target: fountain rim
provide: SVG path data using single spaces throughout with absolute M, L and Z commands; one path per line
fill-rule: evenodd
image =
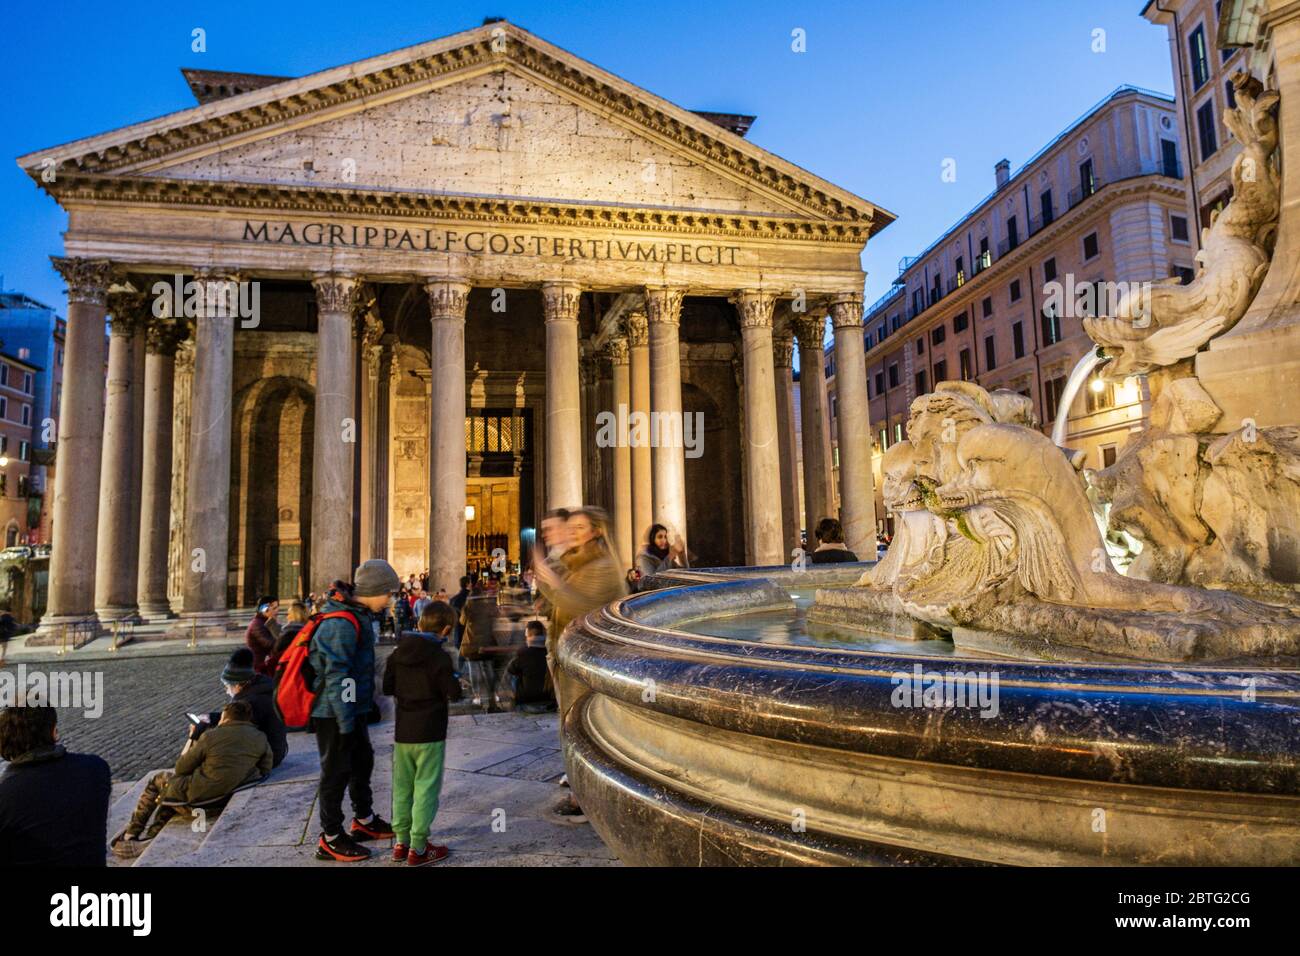
M 1300 702 L 1300 665 L 1272 666 L 1213 662 L 1101 661 L 1024 660 L 990 654 L 951 657 L 914 653 L 774 643 L 704 634 L 636 619 L 637 606 L 683 598 L 683 591 L 740 589 L 755 581 L 769 580 L 781 587 L 788 583 L 763 574 L 764 568 L 740 569 L 708 569 L 710 579 L 671 585 L 621 598 L 588 615 L 583 624 L 604 638 L 626 644 L 637 644 L 733 662 L 748 662 L 789 669 L 806 669 L 867 677 L 892 676 L 921 664 L 924 672 L 952 673 L 996 669 L 1002 686 L 1050 687 L 1058 691 L 1177 694 L 1241 698 L 1244 678 L 1257 678 L 1256 697 Z M 696 621 L 712 616 L 705 612 L 683 620 Z M 762 612 L 762 608 L 717 616 Z

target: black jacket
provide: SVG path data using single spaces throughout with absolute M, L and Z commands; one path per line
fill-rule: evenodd
M 841 545 L 840 547 L 814 550 L 810 555 L 811 563 L 815 564 L 832 563 L 857 562 L 858 558 L 854 553 Z
M 250 705 L 253 711 L 252 724 L 266 736 L 272 752 L 272 766 L 279 766 L 287 752 L 286 728 L 274 705 L 274 682 L 269 678 L 260 674 L 255 674 L 253 680 L 231 699 L 234 701 L 244 701 Z M 215 727 L 220 719 L 220 711 L 210 714 L 210 726 Z
M 57 745 L 29 753 L 10 763 L 0 777 L 0 867 L 22 865 L 105 866 L 108 812 L 111 789 L 110 767 L 102 758 L 89 754 L 70 754 Z
M 453 671 L 451 659 L 442 648 L 440 640 L 420 632 L 408 632 L 402 636 L 386 663 L 383 678 L 383 693 L 396 698 L 394 742 L 407 744 L 428 743 L 446 740 L 448 702 L 461 699 L 461 686 Z
M 507 672 L 520 679 L 515 696 L 516 703 L 538 703 L 552 699 L 546 688 L 548 672 L 547 665 L 547 651 L 545 647 L 524 646 L 517 651 L 508 665 Z

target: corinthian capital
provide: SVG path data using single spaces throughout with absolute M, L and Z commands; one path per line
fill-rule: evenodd
M 820 315 L 815 316 L 805 315 L 803 317 L 791 317 L 791 325 L 798 340 L 801 348 L 812 348 L 821 349 L 823 342 L 825 330 L 825 317 Z
M 793 348 L 793 336 L 790 334 L 776 335 L 773 340 L 774 356 L 774 364 L 776 368 L 792 368 Z
M 166 317 L 160 318 L 151 317 L 145 326 L 146 334 L 146 352 L 166 356 L 175 356 L 178 350 L 189 334 L 189 326 L 185 320 Z
M 684 289 L 676 287 L 646 288 L 645 297 L 648 321 L 652 323 L 664 323 L 674 325 L 679 325 L 682 301 L 684 296 Z
M 464 321 L 471 285 L 465 282 L 456 280 L 429 280 L 424 284 L 430 303 L 431 319 L 436 320 L 453 320 Z
M 833 295 L 829 301 L 829 309 L 833 329 L 861 327 L 863 322 L 863 300 L 861 294 L 855 292 Z
M 771 294 L 750 290 L 746 290 L 731 297 L 730 301 L 736 307 L 742 329 L 753 328 L 771 328 L 773 323 L 774 298 Z
M 113 277 L 113 266 L 108 260 L 96 260 L 72 257 L 51 257 L 51 263 L 67 284 L 68 302 L 98 305 L 105 305 L 108 289 Z
M 143 292 L 123 291 L 109 294 L 106 301 L 113 335 L 129 337 L 144 326 L 151 314 L 151 298 Z
M 360 284 L 353 276 L 335 274 L 324 274 L 313 277 L 313 284 L 316 294 L 317 306 L 319 313 L 344 313 L 350 316 L 356 307 L 360 293 Z
M 581 295 L 581 288 L 577 283 L 557 281 L 543 283 L 542 290 L 545 322 L 577 322 Z
M 647 346 L 648 342 L 648 323 L 646 313 L 637 311 L 627 313 L 624 319 L 627 343 L 631 347 Z
M 628 365 L 628 344 L 626 339 L 622 337 L 613 337 L 608 340 L 604 347 L 605 357 L 614 365 Z

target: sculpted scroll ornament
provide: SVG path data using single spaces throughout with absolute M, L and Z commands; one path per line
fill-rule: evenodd
M 471 286 L 466 283 L 453 280 L 432 280 L 427 282 L 425 287 L 430 303 L 431 316 L 432 320 L 449 319 L 464 320 Z
M 581 297 L 581 288 L 575 283 L 543 283 L 542 291 L 545 321 L 550 322 L 557 321 L 574 322 L 578 320 Z
M 736 307 L 742 328 L 771 328 L 773 321 L 774 297 L 768 293 L 745 291 L 731 298 L 731 302 Z
M 113 265 L 108 261 L 69 257 L 57 257 L 51 256 L 51 263 L 67 284 L 68 299 L 70 303 L 79 303 L 97 305 L 105 305 L 108 289 L 113 279 Z
M 680 322 L 680 315 L 682 303 L 684 296 L 684 290 L 678 287 L 646 288 L 645 297 L 648 321 L 652 323 L 665 323 L 676 325 Z
M 344 313 L 351 315 L 357 307 L 360 298 L 361 286 L 353 277 L 334 275 L 317 276 L 313 281 L 316 295 L 318 311 L 322 313 Z

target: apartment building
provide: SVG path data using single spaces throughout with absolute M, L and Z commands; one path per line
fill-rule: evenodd
M 1175 276 L 1190 282 L 1195 251 L 1179 154 L 1179 129 L 1173 99 L 1133 87 L 1120 87 L 1062 132 L 1012 175 L 1006 159 L 996 164 L 995 190 L 919 255 L 902 260 L 893 288 L 865 311 L 865 337 L 878 513 L 883 531 L 893 523 L 880 502 L 880 458 L 889 446 L 904 439 L 910 403 L 942 381 L 967 379 L 990 389 L 1010 388 L 1032 399 L 1043 430 L 1050 433 L 1069 373 L 1092 345 L 1082 328 L 1082 317 L 1099 312 L 1122 285 Z M 1100 468 L 1112 462 L 1132 431 L 1143 428 L 1147 413 L 1144 382 L 1134 379 L 1112 386 L 1094 378 L 1069 408 L 1067 443 L 1085 453 L 1087 467 Z M 833 388 L 833 355 L 827 354 L 833 416 L 838 410 Z
M 5 547 L 35 542 L 31 532 L 40 526 L 40 498 L 31 485 L 32 445 L 37 366 L 7 353 L 0 352 L 0 533 Z

